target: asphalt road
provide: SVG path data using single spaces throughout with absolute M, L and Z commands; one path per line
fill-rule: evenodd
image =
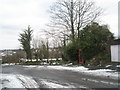
M 112 88 L 118 88 L 118 80 L 115 80 L 108 77 L 102 77 L 87 75 L 83 73 L 79 73 L 67 70 L 62 70 L 50 69 L 46 66 L 45 66 L 41 68 L 37 68 L 37 66 L 33 68 L 24 67 L 23 65 L 15 65 L 11 66 L 3 66 L 2 69 L 2 73 L 7 74 L 19 74 L 27 76 L 29 76 L 33 77 L 33 79 L 37 82 L 41 89 L 42 88 L 47 88 L 45 84 L 44 86 L 41 82 L 42 80 L 46 80 L 50 82 L 54 82 L 58 84 L 60 84 L 64 86 L 71 85 L 69 86 L 74 86 L 76 88 L 87 88 L 91 89 L 90 88 L 94 89 L 107 88 L 111 89 Z

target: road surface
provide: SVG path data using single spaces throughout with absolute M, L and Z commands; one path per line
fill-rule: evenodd
M 6 66 L 3 66 L 2 69 L 2 73 L 5 74 L 19 74 L 32 77 L 38 84 L 40 88 L 47 88 L 47 86 L 41 82 L 44 81 L 44 80 L 49 82 L 59 84 L 65 86 L 74 86 L 70 88 L 95 88 L 93 89 L 102 88 L 118 88 L 118 80 L 115 80 L 108 77 L 104 78 L 106 77 L 101 77 L 97 76 L 87 75 L 81 72 L 82 73 L 75 72 L 68 70 L 62 70 L 50 69 L 46 66 L 45 66 L 41 68 L 37 68 L 37 66 L 33 68 L 26 67 L 23 65 L 10 65 Z

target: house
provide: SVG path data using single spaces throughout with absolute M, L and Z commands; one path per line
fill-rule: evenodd
M 114 62 L 120 62 L 120 39 L 117 39 L 111 42 L 111 61 Z
M 114 62 L 120 62 L 120 0 L 118 3 L 118 39 L 117 39 L 113 41 L 112 40 L 111 47 L 111 61 Z

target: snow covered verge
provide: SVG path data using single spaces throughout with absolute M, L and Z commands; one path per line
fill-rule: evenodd
M 67 70 L 69 70 L 77 72 L 81 72 L 85 74 L 96 76 L 109 77 L 109 78 L 118 79 L 118 72 L 114 71 L 116 70 L 106 69 L 101 69 L 93 70 L 89 70 L 89 69 L 82 66 L 75 67 L 71 67 L 59 66 L 48 66 L 48 68 L 53 69 L 64 70 L 62 69 Z
M 0 90 L 3 88 L 39 88 L 38 84 L 30 77 L 27 77 L 22 75 L 16 74 L 18 75 L 8 74 L 1 74 L 0 81 Z
M 40 66 L 31 65 L 27 66 L 23 66 L 23 67 L 32 68 L 40 68 L 38 69 L 42 68 L 40 69 L 44 68 L 51 69 L 64 70 L 70 70 L 75 72 L 84 73 L 84 74 L 96 76 L 107 77 L 115 79 L 118 79 L 118 77 L 120 73 L 120 72 L 116 72 L 115 70 L 107 69 L 101 69 L 93 70 L 89 70 L 89 69 L 82 66 L 77 66 L 73 67 L 67 66 Z
M 8 63 L 4 64 L 1 64 L 1 66 L 6 66 L 15 65 L 15 63 Z

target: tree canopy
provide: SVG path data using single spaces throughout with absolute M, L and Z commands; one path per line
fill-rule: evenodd
M 61 34 L 60 33 L 67 36 L 70 40 L 74 41 L 75 38 L 79 38 L 80 36 L 79 31 L 84 27 L 87 25 L 91 24 L 90 23 L 95 21 L 102 12 L 102 9 L 101 8 L 96 6 L 95 3 L 95 2 L 88 0 L 58 0 L 54 5 L 50 7 L 51 18 L 52 18 L 51 21 L 52 23 L 49 25 L 52 26 L 52 30 L 53 28 L 60 32 L 57 34 Z
M 80 37 L 78 40 L 77 38 L 75 43 L 70 43 L 72 44 L 68 45 L 67 50 L 68 55 L 71 59 L 72 57 L 72 60 L 77 60 L 78 56 L 79 55 L 75 52 L 79 52 L 77 51 L 80 47 L 81 51 L 81 56 L 85 58 L 84 59 L 87 61 L 90 61 L 91 59 L 96 58 L 96 61 L 97 59 L 100 64 L 100 60 L 105 60 L 103 61 L 108 60 L 109 62 L 110 58 L 110 41 L 114 38 L 112 33 L 109 30 L 107 26 L 108 25 L 99 25 L 98 23 L 94 22 L 90 25 L 88 25 L 80 31 Z M 100 57 L 99 59 L 95 57 L 99 56 Z

